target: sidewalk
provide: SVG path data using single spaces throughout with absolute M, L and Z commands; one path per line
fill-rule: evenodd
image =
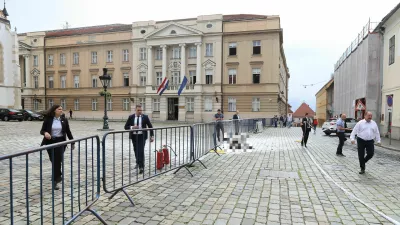
M 381 137 L 381 147 L 392 150 L 396 151 L 400 151 L 400 141 L 398 140 L 391 139 L 391 144 L 389 138 Z

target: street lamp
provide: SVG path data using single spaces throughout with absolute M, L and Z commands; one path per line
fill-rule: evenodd
M 103 68 L 103 75 L 98 77 L 100 79 L 104 89 L 104 109 L 103 126 L 103 130 L 109 130 L 108 122 L 107 109 L 107 88 L 110 82 L 111 78 L 111 76 L 107 74 L 107 68 Z

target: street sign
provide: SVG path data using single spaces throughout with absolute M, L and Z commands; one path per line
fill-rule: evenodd
M 388 95 L 387 98 L 387 105 L 390 107 L 392 107 L 393 103 L 393 97 L 390 95 Z

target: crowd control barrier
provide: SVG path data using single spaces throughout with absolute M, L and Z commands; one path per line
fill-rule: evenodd
M 130 186 L 140 182 L 171 171 L 177 169 L 185 168 L 193 176 L 187 166 L 194 160 L 192 139 L 193 139 L 192 126 L 174 126 L 176 127 L 155 128 L 121 131 L 115 131 L 106 133 L 103 137 L 102 145 L 103 151 L 103 177 L 103 188 L 106 193 L 111 193 L 110 199 L 120 192 L 123 192 L 134 207 L 133 199 L 128 194 L 125 189 Z M 151 132 L 154 136 L 154 142 L 151 141 Z M 145 144 L 144 151 L 139 148 Z
M 9 215 L 0 215 L 9 219 L 3 220 L 1 224 L 13 224 L 17 223 L 32 224 L 69 224 L 76 220 L 84 212 L 89 212 L 96 216 L 103 224 L 107 223 L 91 208 L 99 198 L 100 194 L 100 140 L 98 136 L 92 136 L 84 138 L 77 139 L 44 146 L 13 154 L 0 156 L 0 175 L 2 178 L 2 185 L 0 185 L 1 201 L 1 205 L 9 208 Z M 59 185 L 52 181 L 52 177 L 60 171 L 51 164 L 50 159 L 56 166 L 58 159 L 57 154 L 60 154 L 62 176 Z

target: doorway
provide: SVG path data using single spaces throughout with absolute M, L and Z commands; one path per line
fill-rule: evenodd
M 21 102 L 22 109 L 25 109 L 25 105 L 24 107 L 25 104 L 25 100 L 24 102 L 25 99 L 23 98 L 22 97 Z
M 168 98 L 168 120 L 178 120 L 178 116 L 179 108 L 178 109 L 179 103 L 179 99 L 177 98 Z

